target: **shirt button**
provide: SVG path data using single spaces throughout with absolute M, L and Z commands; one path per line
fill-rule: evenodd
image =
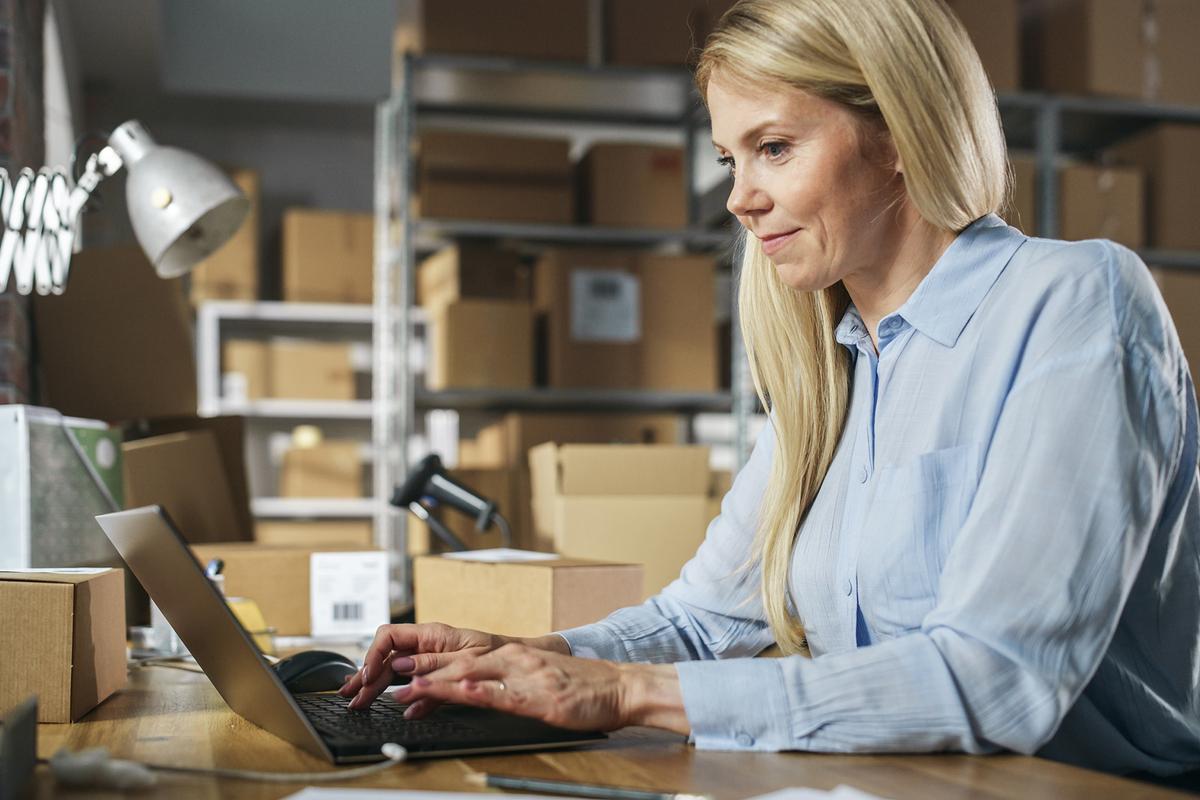
M 847 580 L 845 586 L 845 592 L 848 597 L 852 595 L 854 590 L 853 584 L 851 580 Z
M 754 746 L 755 741 L 754 737 L 745 732 L 739 732 L 736 738 L 737 743 L 741 746 L 746 747 Z
M 858 477 L 858 481 L 861 483 L 866 483 L 869 477 L 869 471 L 867 465 L 863 465 L 859 468 Z

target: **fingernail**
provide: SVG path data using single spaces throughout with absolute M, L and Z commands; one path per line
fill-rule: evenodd
M 412 719 L 415 712 L 413 710 L 415 706 L 408 706 L 403 713 L 403 717 L 406 719 Z
M 392 663 L 393 671 L 403 674 L 412 672 L 415 668 L 415 662 L 413 658 L 409 657 L 397 657 Z
M 350 700 L 349 706 L 357 708 L 362 699 L 363 695 L 362 689 Z
M 391 694 L 392 698 L 399 698 L 404 696 L 409 693 L 411 689 L 411 685 L 402 685 L 393 690 Z
M 364 683 L 368 682 L 370 677 L 368 668 L 365 663 L 361 670 L 363 681 Z
M 412 680 L 412 684 L 423 687 L 430 685 L 431 681 L 423 676 L 414 676 Z

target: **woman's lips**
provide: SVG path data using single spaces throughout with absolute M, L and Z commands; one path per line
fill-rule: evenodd
M 788 244 L 792 239 L 801 229 L 797 229 L 790 232 L 764 237 L 760 239 L 763 250 L 766 255 L 770 256 L 777 252 Z

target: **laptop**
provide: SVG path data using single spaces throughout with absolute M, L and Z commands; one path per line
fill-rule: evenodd
M 603 733 L 568 731 L 526 718 L 467 706 L 445 705 L 423 720 L 403 720 L 404 706 L 383 695 L 369 709 L 349 710 L 346 699 L 334 693 L 290 694 L 206 575 L 165 511 L 157 505 L 96 516 L 98 523 L 230 707 L 243 718 L 304 750 L 338 764 L 382 760 L 381 746 L 392 741 L 407 748 L 409 758 L 465 755 L 569 747 L 605 738 Z

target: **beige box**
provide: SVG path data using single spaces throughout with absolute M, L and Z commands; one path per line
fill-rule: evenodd
M 460 300 L 435 307 L 430 313 L 430 361 L 425 385 L 431 389 L 464 388 L 527 388 L 533 386 L 533 307 L 527 302 L 495 300 Z
M 492 245 L 458 243 L 442 249 L 422 262 L 417 273 L 418 302 L 424 307 L 435 307 L 459 300 L 478 299 L 529 301 L 531 296 L 531 274 L 517 253 L 500 249 Z
M 278 494 L 282 497 L 341 498 L 356 498 L 364 496 L 364 466 L 362 458 L 362 443 L 350 440 L 324 440 L 318 444 L 306 447 L 293 447 L 284 452 L 281 468 Z
M 544 337 L 537 342 L 539 375 L 549 387 L 643 389 L 674 391 L 715 391 L 717 384 L 717 356 L 715 316 L 715 262 L 707 256 L 674 256 L 610 250 L 554 249 L 546 251 L 536 264 L 534 282 L 536 312 L 545 320 Z
M 680 441 L 681 417 L 672 414 L 572 413 L 510 412 L 499 420 L 479 430 L 474 437 L 460 440 L 459 462 L 462 467 L 528 467 L 528 450 L 545 442 L 570 443 L 674 444 Z
M 565 139 L 537 138 L 442 130 L 426 130 L 420 136 L 417 178 L 419 214 L 424 217 L 535 223 L 572 223 L 575 215 L 572 167 L 569 155 L 569 142 Z
M 189 543 L 249 540 L 252 532 L 244 526 L 244 518 L 239 512 L 235 491 L 225 467 L 216 435 L 211 430 L 194 430 L 160 435 L 124 443 L 122 447 L 126 506 L 130 508 L 148 505 L 160 505 L 166 510 Z
M 239 230 L 216 252 L 195 266 L 190 274 L 189 296 L 193 303 L 211 300 L 256 300 L 258 296 L 260 201 L 260 175 L 254 170 L 238 169 L 232 171 L 230 176 L 250 202 L 250 209 Z
M 414 598 L 417 623 L 436 622 L 511 636 L 537 636 L 594 622 L 621 608 L 642 602 L 643 569 L 639 565 L 589 560 L 553 558 L 549 560 L 475 561 L 446 556 L 422 556 L 414 561 Z
M 530 451 L 534 530 L 540 540 L 553 542 L 553 551 L 568 557 L 634 562 L 645 565 L 645 596 L 652 596 L 673 580 L 703 541 L 708 524 L 709 448 L 696 446 L 558 445 L 549 442 Z
M 1146 184 L 1145 211 L 1147 222 L 1146 239 L 1149 246 L 1161 249 L 1200 250 L 1200 226 L 1195 222 L 1200 214 L 1200 160 L 1196 155 L 1200 150 L 1200 126 L 1184 124 L 1162 124 L 1120 143 L 1109 151 L 1116 163 L 1136 166 L 1144 172 Z
M 1019 74 L 1020 62 L 1020 15 L 1019 0 L 949 0 L 948 4 L 964 25 L 977 51 L 990 80 L 997 91 L 1017 91 L 1020 86 Z
M 650 3 L 643 0 L 607 0 L 605 4 L 605 57 L 608 64 L 632 66 L 687 66 L 694 47 L 703 43 L 693 41 L 693 31 L 699 29 L 701 6 L 694 0 L 656 0 Z
M 1059 234 L 1062 239 L 1075 241 L 1096 238 L 1110 239 L 1133 249 L 1142 248 L 1145 243 L 1144 226 L 1144 183 L 1141 171 L 1135 168 L 1098 166 L 1089 164 L 1073 164 L 1061 168 L 1059 174 Z
M 1200 106 L 1200 49 L 1195 46 L 1196 31 L 1200 29 L 1200 5 L 1191 0 L 1157 0 L 1153 4 L 1128 0 L 1034 0 L 1029 5 L 1027 50 L 1029 60 L 1027 72 L 1033 87 L 1062 93 L 1108 95 L 1171 104 Z
M 224 562 L 224 585 L 227 596 L 245 597 L 254 600 L 262 612 L 268 627 L 274 628 L 278 636 L 309 636 L 312 632 L 311 606 L 311 561 L 313 553 L 344 552 L 342 547 L 308 546 L 275 546 L 249 542 L 198 544 L 191 547 L 194 556 L 202 565 L 217 557 Z M 374 551 L 375 548 L 357 548 L 355 552 Z
M 401 14 L 393 38 L 393 51 L 396 61 L 405 52 L 446 53 L 488 56 L 503 56 L 527 59 L 584 62 L 588 56 L 589 0 L 506 0 L 502 4 L 491 0 L 428 0 L 424 2 L 401 4 Z
M 230 339 L 222 342 L 222 394 L 226 400 L 232 402 L 253 401 L 271 396 L 270 355 L 270 345 L 267 341 Z
M 592 146 L 579 164 L 580 211 L 583 221 L 601 226 L 647 228 L 680 228 L 687 225 L 687 198 L 683 164 L 684 152 L 678 147 L 624 143 L 601 143 Z
M 38 695 L 38 722 L 74 722 L 126 684 L 126 663 L 124 577 L 121 569 L 105 569 L 82 572 L 0 572 L 0 676 L 0 710 L 9 708 L 33 695 Z
M 1173 320 L 1195 384 L 1200 385 L 1200 274 L 1186 270 L 1156 268 L 1151 264 L 1152 272 Z
M 297 341 L 274 341 L 269 348 L 269 396 L 277 398 L 320 400 L 352 400 L 356 398 L 355 377 L 351 349 L 348 343 Z
M 254 525 L 254 537 L 256 542 L 265 545 L 310 548 L 340 548 L 357 550 L 373 548 L 373 529 L 370 520 L 336 520 L 259 520 Z
M 368 213 L 293 208 L 285 211 L 282 218 L 283 300 L 304 302 L 365 304 L 373 301 L 373 269 L 374 217 Z

